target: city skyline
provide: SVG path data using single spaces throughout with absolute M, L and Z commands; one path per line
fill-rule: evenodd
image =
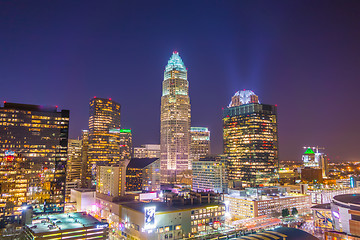
M 306 3 L 290 3 L 281 7 L 273 3 L 265 3 L 257 9 L 254 3 L 231 3 L 220 6 L 210 3 L 206 11 L 201 10 L 201 3 L 194 3 L 187 12 L 184 6 L 177 6 L 179 10 L 168 13 L 157 12 L 154 6 L 147 5 L 137 9 L 136 5 L 107 4 L 101 5 L 97 17 L 91 20 L 89 14 L 99 5 L 92 3 L 86 6 L 66 3 L 62 5 L 43 2 L 43 7 L 37 11 L 33 5 L 11 3 L 2 4 L 4 24 L 0 28 L 4 34 L 0 41 L 4 47 L 1 51 L 3 58 L 0 64 L 3 82 L 7 83 L 0 93 L 2 101 L 46 105 L 55 105 L 71 111 L 70 128 L 70 138 L 81 136 L 81 129 L 87 129 L 88 101 L 94 96 L 113 99 L 122 105 L 123 126 L 133 129 L 134 146 L 151 143 L 160 143 L 160 102 L 162 71 L 169 54 L 175 50 L 179 51 L 189 70 L 192 125 L 208 127 L 212 134 L 212 152 L 222 153 L 221 108 L 226 106 L 235 92 L 242 89 L 250 89 L 257 93 L 265 103 L 278 104 L 279 140 L 280 160 L 301 160 L 303 146 L 324 146 L 331 160 L 358 160 L 360 156 L 355 144 L 345 142 L 356 142 L 357 138 L 359 113 L 352 111 L 352 103 L 360 101 L 357 92 L 359 74 L 357 70 L 360 49 L 356 44 L 360 38 L 356 16 L 357 3 L 351 1 L 346 5 L 334 2 L 323 7 L 324 2 L 310 3 L 311 11 L 305 7 Z M 184 24 L 178 27 L 184 32 L 183 36 L 171 32 L 172 22 L 167 20 L 172 13 Z M 137 19 L 124 22 L 116 11 L 120 9 L 127 17 L 132 16 Z M 146 7 L 154 12 L 146 23 Z M 166 2 L 164 9 L 174 9 L 174 5 Z M 142 121 L 139 112 L 146 114 L 147 122 Z M 54 94 L 48 89 L 53 89 L 66 94 Z M 336 109 L 349 115 L 334 114 Z M 168 34 L 167 40 L 161 39 Z M 201 17 L 210 20 L 204 22 Z M 144 41 L 145 37 L 149 37 L 149 41 Z M 94 21 L 101 17 L 101 22 Z M 146 31 L 152 25 L 152 30 Z M 56 10 L 57 14 L 51 15 Z

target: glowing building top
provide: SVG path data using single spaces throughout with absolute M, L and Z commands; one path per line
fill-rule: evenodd
M 174 51 L 165 68 L 165 70 L 166 72 L 174 70 L 177 70 L 187 72 L 187 70 L 182 60 L 177 51 Z
M 244 89 L 244 90 L 236 92 L 231 101 L 228 107 L 233 107 L 242 105 L 246 104 L 255 103 L 260 103 L 258 99 L 258 97 L 253 91 Z

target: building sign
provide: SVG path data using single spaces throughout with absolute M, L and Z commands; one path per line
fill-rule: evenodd
M 145 210 L 145 221 L 144 228 L 147 229 L 151 229 L 155 228 L 155 213 L 156 207 L 154 206 L 152 207 L 146 207 Z

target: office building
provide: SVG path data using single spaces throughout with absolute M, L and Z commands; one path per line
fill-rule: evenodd
M 84 212 L 76 212 L 78 213 L 54 214 L 46 215 L 37 217 L 33 219 L 31 224 L 25 224 L 23 238 L 25 240 L 45 239 L 48 240 L 80 239 L 95 239 L 104 240 L 108 239 L 108 223 L 100 221 Z
M 69 139 L 68 142 L 68 153 L 67 168 L 66 177 L 67 181 L 73 181 L 78 180 L 80 179 L 82 164 L 82 140 L 74 139 Z
M 66 191 L 65 198 L 67 202 L 70 198 L 71 189 L 77 188 L 80 186 L 82 167 L 82 140 L 76 139 L 69 139 L 68 142 L 68 155 L 67 159 L 66 178 Z
M 82 149 L 81 153 L 82 165 L 80 179 L 81 177 L 81 187 L 84 188 L 91 186 L 90 176 L 88 172 L 88 156 L 89 138 L 89 131 L 87 130 L 82 130 L 82 135 L 81 139 L 82 143 Z
M 139 147 L 135 147 L 134 150 L 134 158 L 160 158 L 160 145 L 156 144 L 144 144 L 146 145 L 142 145 Z
M 277 187 L 270 187 L 268 188 L 248 188 L 244 190 L 229 190 L 229 194 L 224 196 L 224 201 L 228 206 L 231 218 L 240 219 L 252 218 L 266 215 L 276 217 L 281 216 L 282 210 L 287 208 L 291 214 L 293 208 L 297 209 L 299 215 L 310 214 L 311 200 L 310 196 L 303 194 L 286 193 L 286 189 Z
M 161 131 L 160 136 L 161 154 L 160 158 L 161 162 L 162 181 L 166 183 L 179 182 L 182 177 L 188 175 L 188 170 L 191 170 L 190 153 L 190 136 L 191 116 L 189 92 L 189 84 L 187 80 L 187 70 L 178 52 L 174 51 L 165 68 L 164 76 L 164 80 L 162 84 L 161 111 Z
M 57 107 L 49 107 L 34 105 L 11 103 L 5 102 L 3 107 L 0 107 L 0 159 L 10 159 L 15 156 L 22 158 L 30 165 L 28 169 L 21 168 L 14 166 L 17 172 L 13 176 L 20 180 L 25 176 L 28 182 L 27 197 L 26 202 L 33 205 L 34 209 L 34 213 L 53 212 L 64 212 L 66 171 L 68 137 L 69 115 L 69 110 L 64 110 L 58 111 Z M 19 204 L 26 199 L 17 200 L 14 198 L 1 201 L 0 205 L 2 213 L 9 205 L 17 204 L 17 210 Z M 2 187 L 6 185 L 2 183 Z
M 328 158 L 326 154 L 319 151 L 319 150 L 323 150 L 323 147 L 322 149 L 318 147 L 307 147 L 302 157 L 304 167 L 317 168 L 321 169 L 323 179 L 324 177 L 325 179 L 328 175 Z M 315 149 L 315 153 L 314 151 Z
M 161 178 L 160 171 L 160 159 L 154 158 L 132 158 L 127 166 L 126 175 L 126 192 L 141 191 L 160 191 L 160 182 Z
M 28 198 L 26 194 L 29 188 L 29 182 L 30 180 L 28 175 L 31 171 L 30 166 L 30 162 L 25 158 L 24 158 L 12 151 L 5 151 L 5 155 L 0 158 L 0 193 L 1 191 L 0 200 L 0 206 L 1 210 L 0 215 L 0 228 L 4 228 L 8 224 L 15 223 L 19 223 L 21 219 L 21 205 L 28 202 Z
M 203 157 L 210 154 L 210 131 L 205 127 L 191 127 L 190 132 L 191 139 L 190 146 L 190 157 L 191 161 L 198 160 L 202 157 Z
M 323 181 L 322 169 L 318 168 L 314 168 L 306 167 L 301 169 L 301 181 L 307 183 L 322 183 Z
M 128 161 L 133 157 L 132 138 L 132 133 L 131 129 L 119 129 L 120 139 L 120 160 L 122 161 L 126 160 Z
M 212 191 L 220 193 L 226 193 L 228 188 L 227 167 L 227 160 L 225 156 L 206 156 L 208 157 L 201 158 L 192 162 L 193 177 L 192 182 L 192 189 L 195 191 Z
M 239 91 L 232 97 L 232 101 L 227 108 L 223 109 L 223 130 L 224 154 L 228 156 L 229 160 L 229 180 L 233 184 L 241 184 L 242 187 L 254 186 L 271 185 L 277 180 L 278 156 L 278 142 L 277 119 L 277 107 L 273 105 L 262 104 L 258 101 L 258 97 L 250 90 Z
M 128 165 L 124 162 L 114 165 L 98 165 L 97 168 L 97 173 L 96 175 L 97 179 L 96 192 L 105 195 L 112 197 L 116 197 L 123 196 L 125 193 L 126 170 L 126 165 Z
M 89 140 L 87 162 L 87 175 L 86 177 L 87 181 L 91 183 L 89 187 L 95 188 L 96 182 L 96 163 L 107 163 L 112 164 L 120 162 L 120 136 L 117 129 L 120 129 L 120 113 L 121 105 L 110 99 L 98 98 L 95 97 L 90 100 L 89 133 Z

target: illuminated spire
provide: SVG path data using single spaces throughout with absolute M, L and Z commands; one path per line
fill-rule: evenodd
M 177 51 L 174 51 L 166 66 L 165 70 L 167 71 L 176 70 L 183 71 L 187 72 L 186 68 L 182 60 Z
M 228 107 L 232 107 L 242 105 L 244 104 L 257 103 L 261 104 L 260 103 L 258 99 L 258 97 L 253 91 L 244 89 L 244 90 L 236 92 L 231 101 Z

